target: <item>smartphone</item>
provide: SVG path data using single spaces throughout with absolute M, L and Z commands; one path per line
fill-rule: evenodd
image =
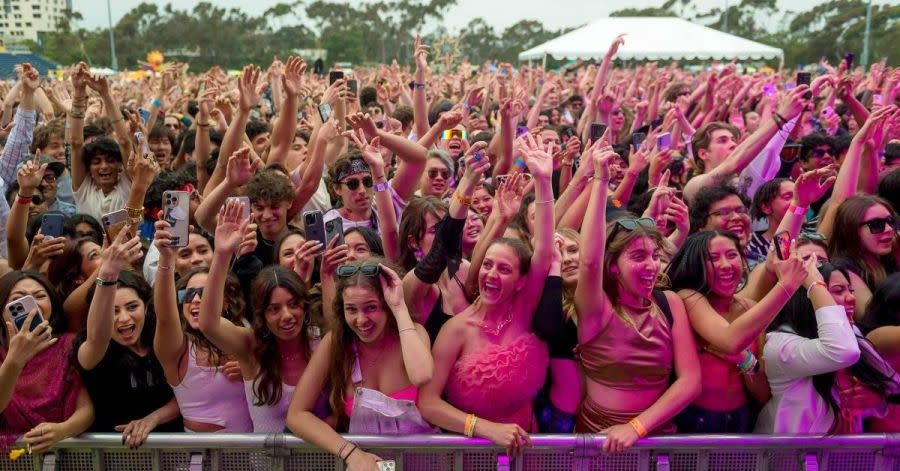
M 394 460 L 382 460 L 376 462 L 377 465 L 380 471 L 396 471 L 396 464 Z
M 662 151 L 671 148 L 671 136 L 669 132 L 658 134 L 657 139 L 657 147 L 658 151 Z
M 331 116 L 332 110 L 331 106 L 327 103 L 323 103 L 318 106 L 319 115 L 323 123 L 327 123 Z
M 499 186 L 503 184 L 508 180 L 510 175 L 506 174 L 502 174 L 504 175 L 497 175 L 494 179 L 495 186 Z
M 139 131 L 134 133 L 134 138 L 136 146 L 140 148 L 141 152 L 141 156 L 143 157 L 147 156 L 150 152 L 145 135 Z
M 782 148 L 780 155 L 781 160 L 786 163 L 793 163 L 797 158 L 802 145 L 794 143 L 796 144 L 785 144 Z
M 149 110 L 148 110 L 144 108 L 139 108 L 138 111 L 139 116 L 142 123 L 146 125 L 149 121 L 151 115 Z
M 347 81 L 348 88 L 349 90 L 353 95 L 357 95 L 358 89 L 358 81 L 354 79 L 352 79 Z
M 318 210 L 303 212 L 303 219 L 307 240 L 315 240 L 320 242 L 324 249 L 328 244 L 323 216 L 322 212 Z
M 659 117 L 655 119 L 651 122 L 650 130 L 655 129 L 661 126 L 663 122 L 663 117 Z
M 344 74 L 343 71 L 330 71 L 329 74 L 329 85 L 333 84 L 334 83 L 338 80 L 344 78 Z
M 883 104 L 882 101 L 882 95 L 880 94 L 874 94 L 873 96 L 872 105 L 875 106 L 879 106 Z
M 601 139 L 607 128 L 607 125 L 599 123 L 592 123 L 590 127 L 590 138 L 591 142 L 596 142 Z
M 128 212 L 124 209 L 101 215 L 101 222 L 106 232 L 107 237 L 110 242 L 115 238 L 124 226 L 128 218 Z M 131 236 L 129 233 L 129 239 Z
M 188 245 L 189 233 L 189 227 L 190 193 L 186 191 L 177 191 L 170 190 L 164 191 L 162 201 L 163 219 L 171 225 L 169 232 L 172 233 L 170 247 L 184 247 Z
M 41 220 L 41 233 L 45 238 L 52 237 L 54 238 L 63 236 L 64 215 L 60 214 L 43 214 Z
M 677 158 L 673 158 L 669 165 L 668 169 L 669 169 L 671 175 L 682 175 L 685 169 L 684 158 L 680 157 L 675 157 Z
M 775 234 L 773 242 L 775 247 L 777 257 L 781 260 L 787 259 L 790 255 L 790 249 L 791 239 L 789 231 L 784 231 L 777 234 Z
M 635 151 L 639 150 L 641 146 L 645 140 L 648 134 L 641 132 L 636 132 L 632 134 L 632 144 L 634 147 Z
M 765 85 L 763 88 L 763 92 L 765 96 L 770 97 L 775 95 L 777 91 L 775 85 L 770 83 L 770 84 Z
M 243 211 L 242 220 L 248 220 L 251 216 L 251 205 L 249 197 L 245 196 L 241 196 L 237 197 L 230 197 L 226 199 L 226 205 L 228 201 L 236 200 L 244 204 Z
M 846 66 L 848 71 L 852 71 L 853 67 L 853 64 L 855 56 L 853 53 L 849 52 L 845 54 L 844 59 L 846 63 Z
M 7 304 L 6 308 L 13 320 L 17 332 L 22 330 L 29 313 L 33 310 L 37 310 L 31 324 L 28 328 L 29 331 L 33 330 L 44 320 L 41 312 L 35 300 L 30 294 Z
M 811 74 L 807 72 L 797 72 L 796 82 L 797 86 L 804 85 L 810 86 L 811 82 Z M 804 99 L 809 99 L 813 96 L 811 91 L 804 94 Z
M 344 244 L 344 239 L 343 222 L 340 216 L 324 222 L 326 240 L 329 244 L 336 236 L 338 240 L 337 245 L 340 245 Z
M 526 126 L 517 126 L 516 132 L 516 136 L 517 138 L 528 132 L 529 132 L 529 128 Z

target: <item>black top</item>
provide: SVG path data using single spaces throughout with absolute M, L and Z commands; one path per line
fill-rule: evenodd
M 442 311 L 442 295 L 439 290 L 438 297 L 430 313 L 423 326 L 429 335 L 432 346 L 433 346 L 440 331 L 443 326 L 452 316 Z
M 132 351 L 111 341 L 110 345 L 102 360 L 91 370 L 85 370 L 79 366 L 82 377 L 95 409 L 95 420 L 89 431 L 94 432 L 115 432 L 115 426 L 128 424 L 132 420 L 141 419 L 169 402 L 174 396 L 173 391 L 166 381 L 162 368 L 153 351 L 142 357 Z M 171 422 L 159 425 L 154 432 L 180 432 L 184 431 L 181 417 Z
M 548 276 L 545 280 L 543 292 L 533 319 L 533 329 L 538 337 L 547 343 L 550 358 L 559 359 L 569 359 L 574 360 L 574 349 L 577 344 L 577 327 L 572 319 L 566 319 L 562 304 L 563 285 L 561 276 Z

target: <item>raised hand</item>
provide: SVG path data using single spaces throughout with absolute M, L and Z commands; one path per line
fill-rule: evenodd
M 552 175 L 553 165 L 552 156 L 542 148 L 536 138 L 530 133 L 526 133 L 518 139 L 517 143 L 519 151 L 525 156 L 525 161 L 531 173 L 537 178 L 548 178 Z
M 112 280 L 117 279 L 120 272 L 137 260 L 142 256 L 141 245 L 139 237 L 135 236 L 129 238 L 128 235 L 134 233 L 132 226 L 126 224 L 122 230 L 120 230 L 109 246 L 103 251 L 101 251 L 101 262 L 99 274 L 100 278 L 104 280 Z
M 23 90 L 32 93 L 40 86 L 40 77 L 38 71 L 32 67 L 29 63 L 22 64 L 22 70 L 21 81 L 23 85 Z
M 452 129 L 461 123 L 463 118 L 462 114 L 458 111 L 452 110 L 441 114 L 438 120 L 439 129 L 444 130 Z
M 227 201 L 220 211 L 214 239 L 216 250 L 224 253 L 233 254 L 237 252 L 244 239 L 244 235 L 246 227 L 249 223 L 249 219 L 243 219 L 244 205 L 242 201 L 234 199 Z
M 88 80 L 90 76 L 87 66 L 84 62 L 80 62 L 75 68 L 70 78 L 75 92 L 83 95 L 86 89 Z
M 813 170 L 804 173 L 799 176 L 795 182 L 795 189 L 793 199 L 794 204 L 799 207 L 807 208 L 813 203 L 819 200 L 828 190 L 832 186 L 836 179 L 836 166 L 832 165 L 827 167 Z
M 786 120 L 790 120 L 799 115 L 802 111 L 808 107 L 809 100 L 804 97 L 807 92 L 809 92 L 809 87 L 806 85 L 800 85 L 786 93 L 781 99 L 779 104 L 778 113 Z
M 624 38 L 626 35 L 626 33 L 622 33 L 617 36 L 613 41 L 610 46 L 607 52 L 607 57 L 613 57 L 617 53 L 620 46 L 624 45 Z
M 9 345 L 6 357 L 4 362 L 9 362 L 21 371 L 32 358 L 45 349 L 57 342 L 58 339 L 52 337 L 52 329 L 46 319 L 32 330 L 26 328 L 31 326 L 34 319 L 37 314 L 37 310 L 33 310 L 27 314 L 22 330 L 17 331 L 11 320 L 6 320 L 7 337 L 9 340 Z
M 161 171 L 160 166 L 152 154 L 146 156 L 140 157 L 133 153 L 130 162 L 130 174 L 134 185 L 144 188 L 148 188 L 152 183 L 155 178 Z
M 256 232 L 258 226 L 254 223 L 247 223 L 243 230 L 243 238 L 237 252 L 237 257 L 241 257 L 248 254 L 255 252 L 258 245 L 258 240 Z
M 342 101 L 346 99 L 350 89 L 346 86 L 346 79 L 342 78 L 337 80 L 326 88 L 321 99 L 321 103 L 326 103 L 332 106 L 336 106 L 338 100 Z
M 498 185 L 494 196 L 492 214 L 496 213 L 505 221 L 511 221 L 520 209 L 523 197 L 523 186 L 519 182 L 523 178 L 521 173 L 516 173 Z
M 259 90 L 261 69 L 258 67 L 248 65 L 243 68 L 242 74 L 238 82 L 238 89 L 240 94 L 239 105 L 240 109 L 245 112 L 249 112 L 253 108 L 258 105 L 261 98 L 261 90 Z
M 348 123 L 354 131 L 358 131 L 362 130 L 366 139 L 370 140 L 378 136 L 378 131 L 376 125 L 368 113 L 365 114 L 361 113 L 356 113 L 345 117 Z
M 110 92 L 109 87 L 109 83 L 106 77 L 102 76 L 98 74 L 94 74 L 88 76 L 86 80 L 87 86 L 102 96 L 107 96 Z
M 40 151 L 38 150 L 34 160 L 27 161 L 20 167 L 16 175 L 16 178 L 20 188 L 20 193 L 24 196 L 29 196 L 33 194 L 41 184 L 47 165 L 46 163 L 41 165 L 34 163 L 40 160 Z
M 309 280 L 312 272 L 317 255 L 321 253 L 323 248 L 322 243 L 316 240 L 308 240 L 295 247 L 294 255 L 289 263 L 294 272 L 303 280 Z
M 384 176 L 384 161 L 379 149 L 380 138 L 376 137 L 370 141 L 367 141 L 363 130 L 357 131 L 349 131 L 342 134 L 346 137 L 351 138 L 356 145 L 360 150 L 363 158 L 370 168 L 373 178 L 380 178 Z
M 404 295 L 402 281 L 395 271 L 380 263 L 380 272 L 379 279 L 385 301 L 394 313 L 396 314 L 397 309 L 405 307 Z
M 310 91 L 309 87 L 304 84 L 304 74 L 307 67 L 302 58 L 291 56 L 288 60 L 282 79 L 284 90 L 289 94 L 295 96 L 303 96 L 308 95 Z
M 339 236 L 335 236 L 328 244 L 326 251 L 323 254 L 322 262 L 320 268 L 320 278 L 323 280 L 333 277 L 336 267 L 346 263 L 349 258 L 349 247 L 346 243 L 338 245 Z
M 28 254 L 24 263 L 23 268 L 35 271 L 42 271 L 43 265 L 50 259 L 62 255 L 65 248 L 66 238 L 62 237 L 46 237 L 42 234 L 38 233 L 34 238 Z
M 230 185 L 237 187 L 247 184 L 260 165 L 260 160 L 258 159 L 250 163 L 249 147 L 243 147 L 231 155 L 228 159 L 226 170 L 226 178 Z
M 810 275 L 804 265 L 804 261 L 798 257 L 796 246 L 796 240 L 792 240 L 790 247 L 790 256 L 785 260 L 777 260 L 773 259 L 772 263 L 778 280 L 789 292 L 793 293 L 804 281 Z M 813 264 L 813 270 L 818 273 L 818 271 Z M 815 260 L 814 256 L 809 260 Z
M 427 62 L 429 46 L 425 45 L 422 41 L 420 36 L 417 35 L 415 39 L 414 48 L 414 54 L 415 62 L 417 70 L 422 71 L 427 71 L 428 67 L 428 63 Z

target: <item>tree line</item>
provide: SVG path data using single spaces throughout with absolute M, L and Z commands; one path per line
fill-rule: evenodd
M 197 71 L 215 65 L 236 69 L 247 63 L 268 64 L 275 55 L 283 57 L 298 49 L 324 49 L 328 51 L 328 62 L 387 63 L 394 59 L 409 64 L 415 34 L 421 31 L 438 56 L 452 56 L 456 61 L 465 58 L 474 63 L 492 59 L 516 64 L 518 53 L 580 26 L 557 30 L 547 28 L 539 20 L 522 20 L 504 29 L 497 29 L 482 18 L 475 18 L 463 29 L 451 32 L 441 25 L 441 19 L 457 0 L 387 0 L 370 3 L 338 3 L 317 0 L 277 4 L 256 17 L 235 8 L 221 8 L 210 2 L 200 3 L 190 10 L 142 3 L 123 16 L 114 27 L 118 63 L 121 68 L 134 68 L 152 49 L 166 52 L 166 59 L 187 62 Z M 727 7 L 702 10 L 691 0 L 666 0 L 661 6 L 642 9 L 624 9 L 613 12 L 610 16 L 677 16 L 740 36 L 784 49 L 786 66 L 818 62 L 823 57 L 835 64 L 847 52 L 859 54 L 862 49 L 866 2 L 859 0 L 834 0 L 803 11 L 784 11 L 777 9 L 776 0 L 742 0 Z M 39 41 L 26 44 L 34 51 L 64 65 L 84 61 L 94 66 L 110 66 L 109 30 L 102 28 L 90 30 L 73 26 L 82 18 L 78 12 L 67 11 L 56 32 L 41 34 Z M 870 49 L 870 63 L 885 57 L 894 65 L 900 58 L 900 4 L 873 6 Z M 423 30 L 426 25 L 436 25 L 426 34 Z

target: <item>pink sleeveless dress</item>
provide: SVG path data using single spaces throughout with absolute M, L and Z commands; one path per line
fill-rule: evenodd
M 445 390 L 448 402 L 463 411 L 497 423 L 516 423 L 529 432 L 537 432 L 532 407 L 533 400 L 544 383 L 549 363 L 548 347 L 533 334 L 529 333 L 521 336 L 505 345 L 490 345 L 478 351 L 460 356 L 451 371 Z

